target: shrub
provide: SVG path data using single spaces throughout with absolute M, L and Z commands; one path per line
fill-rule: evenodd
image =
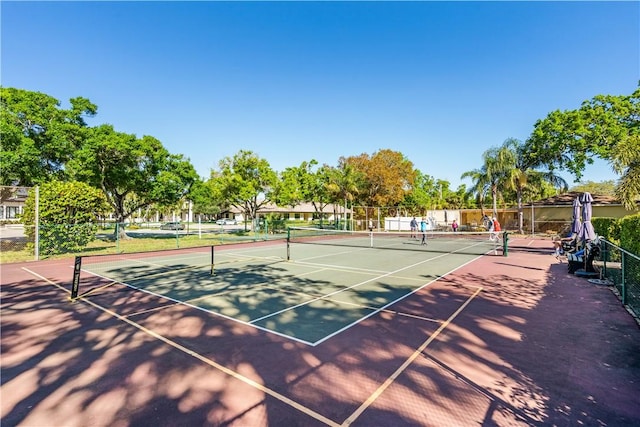
M 42 254 L 54 254 L 79 251 L 95 238 L 97 230 L 97 216 L 106 209 L 106 201 L 102 192 L 86 184 L 77 182 L 59 182 L 55 181 L 40 185 L 38 206 L 39 224 L 39 249 Z M 31 190 L 25 202 L 24 214 L 21 219 L 25 226 L 25 233 L 31 249 L 33 249 L 35 242 L 35 190 Z
M 620 247 L 634 254 L 640 254 L 640 239 L 638 238 L 640 235 L 640 214 L 627 216 L 619 220 L 620 226 Z

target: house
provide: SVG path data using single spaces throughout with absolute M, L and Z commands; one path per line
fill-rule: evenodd
M 18 223 L 20 215 L 24 212 L 24 205 L 31 187 L 0 186 L 0 221 L 11 223 L 13 222 Z
M 283 219 L 290 220 L 310 221 L 320 219 L 319 214 L 314 207 L 312 203 L 302 203 L 295 206 L 278 206 L 273 203 L 268 203 L 259 209 L 259 216 L 265 216 L 271 214 L 276 214 Z M 346 212 L 344 206 L 332 204 L 327 204 L 321 211 L 324 220 L 330 221 L 339 220 L 351 215 L 351 209 L 346 209 Z M 245 221 L 244 212 L 238 208 L 232 207 L 229 212 L 237 221 Z
M 580 192 L 569 192 L 545 199 L 524 204 L 523 209 L 523 227 L 525 231 L 532 233 L 556 233 L 560 232 L 571 224 L 573 213 L 573 201 L 584 193 Z M 620 218 L 640 212 L 640 205 L 634 210 L 627 210 L 619 200 L 611 196 L 592 194 L 592 217 Z M 508 208 L 498 209 L 498 218 L 504 229 L 509 230 L 517 230 L 519 222 L 517 206 Z M 479 209 L 473 210 L 462 210 L 460 214 L 462 219 L 461 223 L 471 228 L 475 225 L 480 226 L 482 215 Z M 492 215 L 491 207 L 483 209 L 487 215 Z

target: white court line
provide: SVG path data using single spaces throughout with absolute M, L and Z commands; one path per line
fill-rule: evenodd
M 395 300 L 390 302 L 367 315 L 357 320 L 335 332 L 325 337 L 320 340 L 313 343 L 313 347 L 314 346 L 318 345 L 336 335 L 354 326 L 360 322 L 386 309 L 396 303 L 404 299 L 426 287 L 457 270 L 463 267 L 479 258 L 484 255 L 480 255 L 455 268 L 437 278 L 435 278 L 410 292 L 400 297 Z M 443 256 L 448 255 L 444 254 Z
M 132 320 L 88 299 L 80 298 L 84 302 L 119 320 L 168 345 L 218 370 L 231 377 L 243 382 L 256 389 L 309 416 L 328 426 L 335 427 L 340 427 L 340 424 L 275 390 L 268 388 L 267 386 L 217 362 L 185 346 Z M 68 291 L 50 280 L 28 269 L 23 267 L 24 270 L 50 284 Z
M 305 262 L 299 261 L 291 261 L 298 265 L 313 267 L 323 267 L 324 270 L 337 271 L 343 271 L 366 275 L 384 274 L 389 273 L 387 270 L 376 270 L 353 267 L 341 266 L 328 264 L 312 263 Z M 424 279 L 415 277 L 397 276 L 389 276 L 397 279 L 401 279 L 409 281 L 421 281 Z
M 253 324 L 253 320 L 247 322 L 218 312 L 207 309 L 185 301 L 173 298 L 163 294 L 158 293 L 132 285 L 123 281 L 115 280 L 111 278 L 103 276 L 97 273 L 83 270 L 86 273 L 111 281 L 111 284 L 120 284 L 135 290 L 157 297 L 190 307 L 219 317 L 261 330 L 261 331 L 269 333 L 313 347 L 313 343 L 257 325 Z M 247 289 L 256 288 L 265 285 L 272 285 L 272 282 L 268 281 L 249 285 L 245 285 Z M 293 275 L 294 278 L 323 271 L 321 269 L 313 271 L 306 272 L 299 275 Z M 75 300 L 90 301 L 82 295 Z M 237 288 L 234 290 L 242 290 Z M 215 294 L 210 295 L 215 297 Z
M 349 290 L 382 278 L 390 276 L 394 274 L 420 265 L 449 255 L 451 253 L 445 253 L 395 270 L 372 278 L 355 284 L 351 286 L 335 291 L 320 297 L 315 298 L 309 301 L 292 306 L 269 314 L 257 319 L 252 320 L 251 323 L 257 322 L 283 313 L 300 307 Z M 373 314 L 377 313 L 380 310 L 376 310 L 375 312 L 360 319 L 356 323 L 367 318 Z M 403 298 L 415 292 L 415 290 L 402 297 Z M 327 339 L 327 338 L 315 343 L 315 345 Z M 427 285 L 426 284 L 418 288 L 419 289 Z M 391 304 L 387 304 L 383 308 L 387 307 Z M 462 248 L 459 250 L 463 250 L 467 248 Z M 329 335 L 332 336 L 336 334 L 336 333 Z M 347 329 L 343 328 L 340 331 Z
M 114 281 L 130 288 L 158 297 L 194 308 L 247 326 L 251 326 L 262 331 L 311 346 L 315 346 L 340 333 L 385 309 L 391 305 L 409 296 L 450 273 L 482 256 L 482 254 L 448 272 L 420 286 L 412 291 L 389 303 L 373 311 L 369 314 L 357 320 L 320 340 L 313 343 L 263 327 L 254 323 L 312 303 L 316 301 L 322 300 L 365 284 L 386 277 L 399 277 L 394 274 L 455 253 L 476 246 L 483 243 L 476 243 L 454 251 L 444 253 L 428 259 L 382 274 L 361 282 L 309 300 L 249 321 L 245 321 L 203 308 L 193 304 L 141 288 L 122 281 Z M 342 268 L 338 266 L 332 265 L 315 264 L 321 269 L 300 274 L 292 274 L 293 278 L 320 272 L 330 268 Z M 87 273 L 109 280 L 113 279 L 82 269 Z M 353 253 L 366 250 L 371 248 L 360 248 L 342 253 Z M 264 282 L 259 284 L 253 284 L 252 287 L 273 284 L 269 282 Z M 304 258 L 312 259 L 336 255 L 334 253 L 316 257 Z M 313 263 L 299 263 L 303 265 L 313 266 Z M 275 258 L 280 261 L 284 258 Z
M 122 281 L 115 281 L 112 279 L 92 272 L 86 271 L 85 272 L 104 279 L 112 281 L 113 284 L 118 283 L 135 290 L 174 302 L 221 317 L 225 319 L 237 322 L 244 325 L 253 327 L 269 333 L 272 333 L 280 336 L 286 338 L 306 344 L 311 346 L 311 343 L 268 329 L 255 325 L 245 321 L 203 308 L 196 305 L 161 294 L 145 289 L 138 287 Z M 81 295 L 76 299 L 79 300 L 89 301 Z M 251 286 L 260 286 L 260 284 L 255 284 Z M 264 282 L 264 284 L 268 284 L 268 282 Z
M 304 261 L 291 261 L 294 263 L 299 265 L 308 266 L 315 266 L 324 267 L 327 269 L 343 271 L 351 271 L 361 273 L 370 273 L 385 274 L 389 272 L 386 270 L 380 270 L 368 269 L 357 267 L 352 267 L 336 265 L 331 264 L 313 263 L 308 262 Z

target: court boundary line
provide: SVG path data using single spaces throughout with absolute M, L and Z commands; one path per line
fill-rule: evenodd
M 403 364 L 390 376 L 360 405 L 340 426 L 345 427 L 350 425 L 365 411 L 376 401 L 376 399 L 384 393 L 388 387 L 392 385 L 395 381 L 415 360 L 448 326 L 484 288 L 479 287 L 442 325 L 421 344 Z
M 191 303 L 204 297 L 218 295 L 210 294 L 188 300 L 181 300 L 133 285 L 124 281 L 114 281 L 107 286 L 119 284 L 150 295 L 192 308 L 232 321 L 303 344 L 314 347 L 370 318 L 378 313 L 386 310 L 390 306 L 410 296 L 460 268 L 484 256 L 481 254 L 439 276 L 434 278 L 418 287 L 378 308 L 371 308 L 369 313 L 316 341 L 312 342 L 268 328 L 261 326 L 255 323 L 307 305 L 320 300 L 333 301 L 332 296 L 385 277 L 402 278 L 393 274 L 421 265 L 428 262 L 442 258 L 478 244 L 478 242 L 458 250 L 439 254 L 430 258 L 408 265 L 392 271 L 387 271 L 382 274 L 341 289 L 320 296 L 316 296 L 299 293 L 309 298 L 302 302 L 248 321 L 241 320 Z M 303 260 L 310 258 L 304 258 L 300 261 L 292 260 L 288 262 L 307 267 L 317 267 L 320 269 L 294 275 L 298 277 L 329 269 L 332 265 L 312 263 Z M 114 279 L 83 269 L 84 272 L 108 280 Z M 271 282 L 266 281 L 252 285 L 252 288 L 263 286 L 269 287 Z M 348 253 L 359 252 L 370 248 L 355 247 L 354 251 L 344 251 Z M 335 253 L 325 255 L 310 257 L 311 259 L 335 255 Z M 254 259 L 258 258 L 267 259 L 271 257 L 247 257 L 247 259 Z M 242 286 L 229 291 L 243 291 Z M 88 290 L 82 297 L 88 296 L 92 293 Z M 233 256 L 243 258 L 236 253 L 231 252 Z M 285 260 L 278 258 L 278 262 L 284 262 Z M 357 273 L 362 274 L 362 272 L 353 271 Z
M 212 367 L 217 370 L 250 386 L 311 417 L 332 427 L 348 427 L 373 404 L 415 360 L 452 322 L 476 297 L 484 288 L 478 287 L 474 293 L 448 318 L 417 348 L 413 352 L 385 381 L 381 383 L 371 395 L 352 413 L 342 423 L 338 423 L 298 402 L 265 386 L 178 343 L 154 331 L 147 328 L 132 320 L 88 299 L 80 297 L 78 299 L 98 309 L 156 339 Z M 23 267 L 24 270 L 46 282 L 70 294 L 70 291 L 30 269 Z M 476 258 L 452 270 L 448 274 L 477 259 Z M 440 278 L 429 282 L 429 284 L 439 280 Z M 412 294 L 426 285 L 407 295 Z
M 306 345 L 313 346 L 313 343 L 288 335 L 247 322 L 236 318 L 189 303 L 186 301 L 176 299 L 167 295 L 161 294 L 135 286 L 123 281 L 116 281 L 108 285 L 120 284 L 129 288 L 163 299 L 176 303 L 179 305 L 181 304 L 225 319 L 231 321 L 239 323 L 246 326 L 255 328 L 265 332 L 274 334 L 284 338 L 292 340 Z M 84 296 L 89 296 L 89 291 L 72 300 L 73 303 L 81 299 L 88 301 Z M 106 277 L 83 269 L 85 272 L 107 280 L 113 280 Z M 267 285 L 270 283 L 265 281 L 257 284 L 252 284 L 253 287 Z M 206 296 L 213 296 L 216 294 L 210 294 Z M 238 288 L 233 290 L 239 290 Z M 199 297 L 194 299 L 199 299 Z
M 379 312 L 388 313 L 394 315 L 412 318 L 418 320 L 435 323 L 440 323 L 444 322 L 441 320 L 430 318 L 403 312 L 386 309 L 383 309 Z M 325 300 L 336 303 L 341 304 L 372 310 L 377 310 L 380 308 L 351 302 L 337 300 L 337 299 L 326 298 Z M 303 295 L 312 296 L 303 292 L 298 292 L 291 290 L 287 290 L 278 288 L 277 290 L 287 293 L 298 295 Z M 269 287 L 274 287 L 279 285 L 266 285 Z
M 446 276 L 474 261 L 486 255 L 478 255 L 470 260 L 427 282 L 408 293 L 390 302 L 353 322 L 315 342 L 311 344 L 314 347 L 354 326 L 394 304 L 410 296 Z M 356 284 L 324 295 L 323 299 L 331 296 L 384 277 L 388 277 L 400 271 L 410 268 L 450 255 L 456 252 L 450 252 L 441 254 L 425 260 L 415 263 Z M 261 320 L 294 308 L 320 300 L 320 297 L 303 304 L 302 303 L 273 313 L 260 319 Z M 297 261 L 291 261 L 295 263 Z
M 372 276 L 380 274 L 394 273 L 387 270 L 378 270 L 368 269 L 357 267 L 349 267 L 336 265 L 326 264 L 314 263 L 303 261 L 290 261 L 293 263 L 304 266 L 314 267 L 319 267 L 324 270 L 335 271 L 339 271 L 357 274 Z M 401 279 L 409 281 L 422 281 L 425 279 L 413 277 L 399 276 L 389 276 L 394 278 Z
M 84 298 L 77 298 L 84 302 L 123 322 L 124 322 L 146 334 L 216 369 L 250 386 L 255 388 L 289 406 L 329 426 L 336 427 L 341 427 L 341 424 L 334 421 L 298 402 L 249 378 L 194 351 L 154 331 L 143 326 L 138 323 L 119 314 L 99 304 Z M 67 291 L 70 295 L 70 291 L 39 274 L 23 266 L 24 270 L 46 282 Z
M 346 247 L 354 249 L 352 250 L 345 250 L 341 252 L 336 252 L 326 255 L 321 255 L 304 258 L 307 259 L 319 258 L 347 253 L 353 253 L 365 250 L 405 250 L 397 248 L 400 244 L 404 245 L 408 242 L 401 243 L 395 243 L 391 245 L 379 246 L 352 245 L 336 243 L 317 243 L 295 240 L 290 243 L 297 245 L 303 245 L 333 247 Z M 492 248 L 485 251 L 480 255 L 485 255 L 494 252 L 496 255 L 499 248 L 500 250 L 500 236 L 497 240 L 487 239 L 489 240 L 479 240 L 472 243 L 469 240 L 469 244 L 461 248 L 446 252 L 443 254 L 453 254 L 481 245 L 485 245 L 490 241 L 492 244 Z M 421 253 L 426 253 L 431 252 L 428 248 L 425 250 L 420 249 L 410 250 Z M 452 241 L 447 241 L 445 242 L 434 240 L 439 243 L 448 244 L 454 243 Z M 494 232 L 484 232 L 488 235 L 492 234 Z M 368 241 L 363 236 L 360 240 Z M 428 247 L 429 238 L 427 238 L 427 245 Z M 479 233 L 474 233 L 472 234 L 476 235 Z

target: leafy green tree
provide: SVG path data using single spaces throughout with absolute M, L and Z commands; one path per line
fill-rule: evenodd
M 545 164 L 551 170 L 557 168 L 569 170 L 579 180 L 586 165 L 593 163 L 593 157 L 599 157 L 610 162 L 614 170 L 622 176 L 615 192 L 628 208 L 633 206 L 640 193 L 640 141 L 640 87 L 627 96 L 599 95 L 583 103 L 579 109 L 566 111 L 554 111 L 548 114 L 546 118 L 537 121 L 533 131 L 527 142 L 527 154 L 532 164 Z
M 0 135 L 2 142 L 0 150 L 0 185 L 12 185 L 29 186 L 55 179 L 66 179 L 65 165 L 84 140 L 87 128 L 84 118 L 96 115 L 97 107 L 88 100 L 80 97 L 70 99 L 71 108 L 62 109 L 58 100 L 45 94 L 20 89 L 0 87 Z
M 272 194 L 274 202 L 280 205 L 293 207 L 298 205 L 303 202 L 308 202 L 316 199 L 320 190 L 322 190 L 322 182 L 318 179 L 319 175 L 315 169 L 318 163 L 315 159 L 308 162 L 304 161 L 298 166 L 288 167 L 279 175 L 278 184 Z
M 324 217 L 324 209 L 332 200 L 329 186 L 330 182 L 329 168 L 326 165 L 321 167 L 317 168 L 318 163 L 315 159 L 308 162 L 304 161 L 299 166 L 286 168 L 281 174 L 276 189 L 272 194 L 274 203 L 281 205 L 295 206 L 303 202 L 311 203 L 321 224 Z
M 450 190 L 447 192 L 445 200 L 446 206 L 448 208 L 455 209 L 459 209 L 470 208 L 469 202 L 469 198 L 466 193 L 466 186 L 463 184 L 457 188 L 455 192 Z
M 277 174 L 270 166 L 267 160 L 261 158 L 251 151 L 241 149 L 233 158 L 227 157 L 220 161 L 220 172 L 212 176 L 214 184 L 224 199 L 231 205 L 244 212 L 246 218 L 254 220 L 262 207 L 271 202 L 271 195 L 277 184 Z
M 433 194 L 435 194 L 436 188 L 436 180 L 431 176 L 424 174 L 420 171 L 416 171 L 416 175 L 413 186 L 411 191 L 407 192 L 404 197 L 402 204 L 408 211 L 409 215 L 421 216 L 425 214 L 427 208 L 432 206 Z
M 345 162 L 351 165 L 362 177 L 362 187 L 360 191 L 359 200 L 367 206 L 395 206 L 404 200 L 405 195 L 411 191 L 417 174 L 412 163 L 402 153 L 386 149 L 382 149 L 372 155 L 363 154 L 346 158 Z
M 69 173 L 75 178 L 101 189 L 114 212 L 118 222 L 123 223 L 137 210 L 151 205 L 168 206 L 174 205 L 187 195 L 191 186 L 198 178 L 192 164 L 180 155 L 171 155 L 158 140 L 150 136 L 138 138 L 134 135 L 117 132 L 109 125 L 102 125 L 93 129 L 82 148 L 76 152 L 74 159 L 68 162 Z M 122 229 L 120 237 L 127 237 Z
M 601 182 L 586 181 L 571 187 L 569 191 L 582 193 L 587 192 L 593 194 L 612 196 L 615 196 L 615 190 L 616 186 L 614 180 L 608 180 Z
M 39 249 L 42 254 L 51 254 L 71 252 L 76 252 L 84 248 L 89 243 L 94 240 L 97 230 L 97 218 L 109 208 L 101 191 L 84 183 L 78 182 L 68 182 L 52 181 L 40 185 L 39 190 L 38 215 L 39 219 Z M 32 248 L 35 242 L 35 190 L 31 190 L 25 202 L 24 213 L 21 219 L 25 226 L 25 233 Z
M 202 215 L 208 218 L 215 218 L 228 207 L 218 189 L 214 184 L 213 186 L 211 181 L 204 182 L 198 178 L 191 187 L 189 194 L 189 198 L 193 201 L 193 209 L 194 213 Z

